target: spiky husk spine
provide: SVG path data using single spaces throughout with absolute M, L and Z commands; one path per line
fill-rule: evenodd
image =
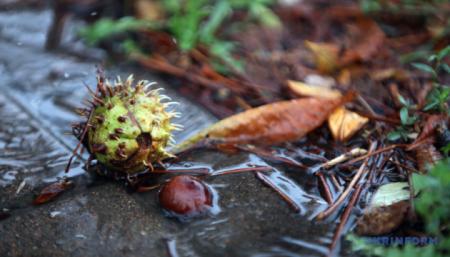
M 111 170 L 134 174 L 149 168 L 153 170 L 152 164 L 173 156 L 164 149 L 174 143 L 171 131 L 181 129 L 181 126 L 170 122 L 171 118 L 180 115 L 176 112 L 168 112 L 167 107 L 175 102 L 161 102 L 166 99 L 171 99 L 166 96 L 159 94 L 160 89 L 148 90 L 154 84 L 139 80 L 133 88 L 133 77 L 131 74 L 124 83 L 119 78 L 112 84 L 101 76 L 98 76 L 97 92 L 91 92 L 93 98 L 90 102 L 91 108 L 80 111 L 89 118 L 83 123 L 85 127 L 84 139 L 80 138 L 91 154 L 100 164 Z

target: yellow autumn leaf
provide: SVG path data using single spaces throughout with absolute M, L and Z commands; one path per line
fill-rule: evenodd
M 337 90 L 329 87 L 312 85 L 297 81 L 288 80 L 288 86 L 291 90 L 297 94 L 302 96 L 306 96 L 324 98 L 338 98 L 342 96 L 342 94 Z
M 309 41 L 305 41 L 305 45 L 312 53 L 314 57 L 315 61 L 316 68 L 321 72 L 327 74 L 333 72 L 338 66 L 338 61 L 339 48 L 335 44 L 327 43 L 316 43 Z
M 328 120 L 328 124 L 333 136 L 336 140 L 343 141 L 347 140 L 363 127 L 368 121 L 369 118 L 363 117 L 356 113 L 348 110 L 344 107 L 339 107 L 329 116 Z

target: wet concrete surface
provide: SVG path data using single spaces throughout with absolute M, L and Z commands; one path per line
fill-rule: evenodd
M 0 12 L 0 160 L 0 210 L 10 216 L 0 221 L 0 256 L 170 256 L 165 243 L 169 241 L 179 256 L 324 256 L 333 234 L 334 224 L 313 222 L 312 217 L 326 205 L 317 192 L 314 176 L 303 170 L 275 166 L 273 172 L 266 174 L 284 190 L 291 193 L 300 207 L 300 213 L 295 212 L 271 189 L 265 186 L 250 173 L 211 177 L 205 181 L 216 190 L 217 213 L 185 222 L 167 217 L 158 204 L 156 191 L 144 193 L 130 193 L 122 183 L 95 177 L 85 172 L 82 167 L 83 160 L 75 162 L 69 174 L 64 173 L 64 168 L 76 141 L 70 134 L 70 123 L 80 119 L 73 111 L 88 97 L 83 82 L 94 88 L 96 65 L 103 62 L 104 53 L 94 49 L 84 49 L 74 37 L 66 37 L 63 48 L 90 56 L 87 60 L 63 50 L 51 53 L 43 51 L 45 35 L 51 16 L 51 11 L 13 10 Z M 184 163 L 205 165 L 216 171 L 245 166 L 249 164 L 270 165 L 255 156 L 246 154 L 229 155 L 205 150 L 194 152 L 183 159 Z M 184 125 L 186 130 L 176 135 L 177 141 L 181 141 L 217 119 L 167 88 L 167 94 L 181 103 L 179 109 L 184 115 L 176 122 Z M 31 203 L 37 193 L 46 185 L 66 175 L 75 181 L 76 187 L 49 203 L 34 207 Z M 162 88 L 167 86 L 157 77 L 140 69 L 127 66 L 106 66 L 107 75 L 126 75 L 133 72 L 137 79 L 157 80 Z

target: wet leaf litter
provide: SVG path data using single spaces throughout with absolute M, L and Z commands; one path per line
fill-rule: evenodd
M 213 126 L 185 143 L 181 151 L 172 152 L 180 159 L 162 158 L 170 156 L 163 154 L 149 159 L 148 152 L 157 149 L 157 142 L 153 147 L 151 133 L 141 131 L 143 136 L 120 138 L 124 131 L 113 124 L 114 131 L 106 131 L 111 141 L 127 139 L 136 141 L 137 148 L 125 146 L 136 152 L 116 151 L 122 148 L 108 142 L 106 149 L 113 149 L 114 158 L 99 160 L 92 159 L 88 166 L 96 173 L 125 183 L 135 191 L 161 190 L 172 181 L 169 175 L 187 173 L 202 182 L 205 177 L 211 177 L 216 171 L 210 167 L 179 168 L 190 151 L 201 151 L 206 148 L 232 155 L 243 151 L 264 159 L 267 163 L 253 164 L 218 172 L 225 174 L 251 172 L 264 184 L 271 188 L 295 211 L 301 209 L 295 199 L 273 181 L 278 171 L 276 165 L 289 165 L 289 177 L 298 180 L 304 175 L 291 173 L 294 167 L 313 175 L 319 194 L 329 206 L 317 213 L 317 218 L 332 223 L 335 219 L 338 224 L 329 249 L 330 254 L 337 253 L 340 239 L 364 205 L 370 203 L 370 195 L 380 187 L 401 181 L 410 181 L 415 172 L 425 172 L 429 166 L 439 162 L 445 155 L 445 146 L 440 139 L 445 138 L 448 121 L 447 117 L 436 118 L 437 110 L 443 106 L 438 98 L 446 95 L 431 86 L 419 91 L 418 86 L 431 80 L 427 73 L 435 77 L 437 73 L 432 65 L 413 65 L 425 74 L 410 73 L 407 67 L 384 67 L 380 64 L 396 58 L 391 49 L 402 51 L 415 41 L 386 30 L 355 7 L 326 6 L 316 12 L 326 11 L 327 19 L 319 19 L 316 24 L 347 24 L 336 31 L 318 31 L 315 36 L 297 39 L 301 43 L 283 44 L 283 51 L 278 51 L 275 42 L 265 55 L 254 53 L 244 56 L 267 67 L 270 62 L 277 63 L 270 70 L 271 80 L 264 76 L 243 76 L 233 69 L 229 74 L 221 73 L 207 61 L 210 53 L 200 47 L 179 59 L 173 58 L 176 54 L 131 55 L 144 67 L 173 75 L 182 81 L 190 81 L 191 90 L 186 90 L 186 86 L 180 86 L 180 91 L 200 97 L 201 103 L 221 117 L 230 116 L 218 123 L 226 127 Z M 355 89 L 354 83 L 365 76 L 370 78 L 368 89 L 374 84 L 382 90 L 367 90 L 363 87 L 357 88 L 358 94 L 354 99 L 343 104 L 336 104 L 315 119 L 304 119 L 311 124 L 297 130 L 298 123 L 292 121 L 291 108 L 272 108 L 276 104 L 288 101 L 306 102 L 309 97 L 327 103 L 324 98 L 338 98 Z M 409 198 L 392 204 L 380 207 L 392 223 L 384 222 L 382 216 L 367 212 L 369 218 L 362 218 L 357 225 L 369 225 L 357 232 L 363 234 L 384 234 L 397 229 L 402 229 L 402 223 L 411 221 L 407 215 L 414 211 L 412 187 L 408 184 Z M 285 25 L 299 18 L 307 22 L 316 17 L 317 13 L 306 12 L 301 8 L 296 8 L 286 14 L 285 10 L 275 10 L 279 14 L 285 13 L 282 20 Z M 135 153 L 142 158 L 135 158 L 143 167 L 122 165 L 114 171 L 115 158 L 127 159 Z M 253 64 L 249 66 L 248 75 L 260 71 L 260 66 Z M 101 154 L 103 148 L 101 144 L 86 149 Z M 389 224 L 384 227 L 370 226 L 370 222 L 379 219 L 379 224 Z M 297 49 L 306 48 L 309 58 L 304 58 L 305 51 L 294 52 L 293 44 Z M 165 38 L 157 31 L 151 31 L 152 38 Z M 83 126 L 74 129 L 78 137 L 82 138 Z M 255 48 L 251 39 L 243 44 L 248 49 Z M 419 41 L 432 35 L 426 31 L 422 31 L 423 37 L 416 37 Z M 265 122 L 259 123 L 252 117 L 265 116 Z M 154 181 L 150 178 L 157 174 L 163 176 L 162 180 Z M 46 192 L 56 195 L 64 191 L 59 189 Z M 300 155 L 306 156 L 316 161 L 304 161 Z M 175 44 L 163 51 L 172 51 L 177 48 Z M 257 134 L 250 134 L 253 128 L 261 129 Z M 437 38 L 435 49 L 442 49 Z M 308 110 L 296 109 L 306 115 Z M 293 53 L 296 58 L 285 58 Z M 297 60 L 308 60 L 300 65 Z M 128 173 L 122 170 L 132 166 Z M 198 94 L 199 85 L 203 94 Z M 105 140 L 102 135 L 96 140 Z M 391 218 L 386 213 L 393 211 Z M 387 131 L 393 132 L 385 138 Z M 165 145 L 163 140 L 155 140 Z M 137 115 L 126 116 L 131 119 Z M 277 128 L 272 132 L 268 128 Z M 269 121 L 276 121 L 268 126 Z M 325 142 L 331 146 L 324 147 Z

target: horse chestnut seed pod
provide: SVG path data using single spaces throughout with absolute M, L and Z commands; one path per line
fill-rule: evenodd
M 78 136 L 90 153 L 92 159 L 96 159 L 100 164 L 111 170 L 124 172 L 128 174 L 134 174 L 141 171 L 148 167 L 152 170 L 152 163 L 158 162 L 172 155 L 164 149 L 173 142 L 172 131 L 180 129 L 180 125 L 170 123 L 171 118 L 176 117 L 179 113 L 166 111 L 168 107 L 172 102 L 161 102 L 169 97 L 158 94 L 158 90 L 147 90 L 153 84 L 146 81 L 139 81 L 134 87 L 132 74 L 124 83 L 119 77 L 112 86 L 112 84 L 99 75 L 97 81 L 97 92 L 91 92 L 92 96 L 90 103 L 90 108 L 80 110 L 81 114 L 87 116 L 87 121 L 78 124 Z M 85 132 L 80 133 L 81 129 Z
M 187 217 L 195 216 L 203 213 L 208 210 L 212 205 L 212 195 L 206 184 L 195 177 L 187 175 L 180 175 L 172 178 L 162 187 L 159 193 L 159 201 L 162 207 L 170 213 Z

